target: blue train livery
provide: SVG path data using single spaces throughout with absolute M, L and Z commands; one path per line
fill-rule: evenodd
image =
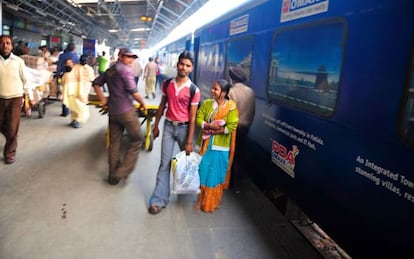
M 254 90 L 256 98 L 254 119 L 250 127 L 248 138 L 249 161 L 245 161 L 250 176 L 263 191 L 277 190 L 284 193 L 293 201 L 349 254 L 355 258 L 413 258 L 412 246 L 414 239 L 414 1 L 410 0 L 271 0 L 267 1 L 252 1 L 161 50 L 166 59 L 176 60 L 178 53 L 185 49 L 193 51 L 197 60 L 192 78 L 201 89 L 203 98 L 209 97 L 212 83 L 219 78 L 228 78 L 228 68 L 237 64 L 245 70 L 248 80 L 244 83 Z

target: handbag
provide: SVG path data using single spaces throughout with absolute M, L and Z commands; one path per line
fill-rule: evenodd
M 199 165 L 201 161 L 201 155 L 195 152 L 192 152 L 187 156 L 185 151 L 181 151 L 174 156 L 171 163 L 171 172 L 173 176 L 173 180 L 172 189 L 171 193 L 176 194 L 198 194 L 200 191 Z

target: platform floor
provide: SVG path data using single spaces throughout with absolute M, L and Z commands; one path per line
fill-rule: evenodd
M 153 190 L 160 156 L 160 139 L 154 141 L 154 149 L 150 152 L 142 151 L 134 171 L 127 181 L 113 187 L 104 182 L 107 176 L 107 153 L 104 145 L 107 116 L 101 116 L 96 108 L 90 106 L 91 118 L 81 129 L 74 129 L 69 126 L 69 117 L 59 117 L 61 110 L 59 101 L 52 101 L 48 106 L 44 119 L 38 119 L 36 110 L 30 119 L 22 116 L 16 164 L 6 165 L 0 157 L 0 259 L 7 259 L 113 259 L 117 258 L 126 259 L 167 258 L 171 259 L 214 258 L 220 259 L 231 258 L 291 258 L 305 259 L 322 258 L 308 242 L 277 210 L 250 181 L 246 181 L 239 194 L 229 190 L 225 192 L 221 208 L 214 213 L 205 213 L 193 210 L 195 195 L 172 195 L 170 205 L 158 215 L 151 215 L 147 213 L 148 200 Z M 3 149 L 4 139 L 1 135 L 0 145 Z M 158 100 L 148 101 L 158 105 Z

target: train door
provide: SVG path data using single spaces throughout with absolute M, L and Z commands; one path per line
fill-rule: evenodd
M 191 39 L 186 40 L 185 43 L 185 50 L 189 51 L 189 52 L 193 53 L 194 61 L 193 71 L 190 75 L 191 80 L 195 83 L 197 82 L 197 70 L 198 56 L 199 44 L 200 40 L 198 36 L 197 38 L 194 39 L 194 41 Z
M 197 83 L 198 79 L 197 67 L 199 55 L 199 51 L 200 39 L 201 38 L 197 37 L 195 38 L 194 39 L 193 47 L 194 59 L 194 64 L 193 77 L 192 77 L 194 82 Z

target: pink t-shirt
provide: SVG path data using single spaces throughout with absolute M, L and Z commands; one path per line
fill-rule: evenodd
M 191 81 L 189 78 L 186 83 L 178 89 L 176 85 L 175 79 L 172 79 L 170 83 L 167 87 L 167 93 L 163 87 L 162 89 L 163 95 L 166 95 L 168 100 L 167 104 L 168 106 L 166 114 L 166 118 L 171 121 L 188 122 L 189 120 L 189 113 L 190 91 Z M 197 105 L 200 101 L 200 92 L 198 87 L 191 101 L 191 105 Z

